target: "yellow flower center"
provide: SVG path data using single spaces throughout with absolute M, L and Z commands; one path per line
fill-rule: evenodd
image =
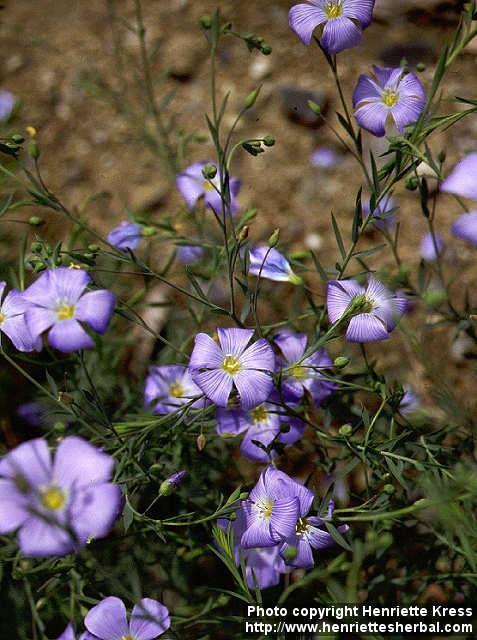
M 343 7 L 341 3 L 342 2 L 330 1 L 325 6 L 324 12 L 325 10 L 326 16 L 330 19 L 334 19 L 343 16 Z
M 268 519 L 271 517 L 273 509 L 273 502 L 269 499 L 259 505 L 259 508 L 261 512 L 264 519 Z
M 6 316 L 2 313 L 0 311 L 0 326 L 3 323 L 6 318 Z
M 222 369 L 231 375 L 233 375 L 239 372 L 241 368 L 240 360 L 236 357 L 231 355 L 225 355 L 222 365 Z
M 66 497 L 64 492 L 60 489 L 56 487 L 52 486 L 41 493 L 41 498 L 40 496 L 41 503 L 44 507 L 50 510 L 58 510 L 64 507 Z
M 296 531 L 297 535 L 301 535 L 305 533 L 309 527 L 309 525 L 306 519 L 302 518 L 299 518 L 296 524 Z
M 392 107 L 397 103 L 399 99 L 399 95 L 395 90 L 389 89 L 385 89 L 382 95 L 382 102 L 388 107 Z
M 214 191 L 214 187 L 212 183 L 207 180 L 204 180 L 203 185 L 203 190 L 206 192 L 210 192 Z
M 130 635 L 126 635 L 128 636 L 124 636 L 120 639 L 123 640 L 135 640 L 134 636 Z
M 75 306 L 67 303 L 61 303 L 56 310 L 57 318 L 61 321 L 65 320 L 70 319 L 74 316 Z
M 298 365 L 296 366 L 295 366 L 290 369 L 290 373 L 292 377 L 298 380 L 302 380 L 306 378 L 308 374 L 307 368 L 303 366 Z
M 267 417 L 268 417 L 268 413 L 264 405 L 260 405 L 250 411 L 250 415 L 252 419 L 252 420 L 255 424 L 260 423 L 266 421 Z
M 175 382 L 170 385 L 169 390 L 169 395 L 174 398 L 182 398 L 184 394 L 185 391 L 183 386 L 179 383 Z

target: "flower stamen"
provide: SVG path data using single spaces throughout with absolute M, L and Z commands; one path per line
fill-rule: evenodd
M 170 385 L 169 390 L 169 395 L 174 398 L 181 398 L 184 396 L 185 390 L 183 386 L 178 382 L 175 382 Z
M 231 355 L 225 355 L 222 365 L 222 369 L 228 373 L 228 374 L 233 375 L 237 373 L 241 370 L 241 364 L 239 358 Z
M 260 405 L 250 411 L 250 415 L 252 419 L 252 421 L 256 424 L 267 421 L 268 413 L 264 405 Z
M 382 96 L 382 102 L 388 107 L 392 107 L 397 103 L 399 99 L 399 95 L 397 91 L 393 89 L 389 88 L 386 88 L 383 93 Z
M 67 303 L 62 303 L 57 307 L 56 312 L 57 317 L 59 321 L 67 320 L 73 318 L 75 309 L 74 305 L 71 305 Z
M 330 19 L 335 19 L 341 17 L 343 14 L 343 7 L 341 1 L 329 1 L 325 6 L 324 10 L 326 15 Z
M 42 506 L 49 510 L 55 511 L 63 508 L 66 498 L 65 494 L 62 490 L 55 486 L 51 486 L 40 494 L 40 499 Z

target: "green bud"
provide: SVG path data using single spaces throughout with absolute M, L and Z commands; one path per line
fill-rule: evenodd
M 394 493 L 395 491 L 395 487 L 391 484 L 385 484 L 383 488 L 383 491 L 386 493 L 390 495 Z
M 447 293 L 445 289 L 437 288 L 439 289 L 431 289 L 427 291 L 423 294 L 423 298 L 427 305 L 433 307 L 437 307 L 446 302 L 447 298 Z
M 167 496 L 172 494 L 174 490 L 174 486 L 170 483 L 168 479 L 165 479 L 161 484 L 159 490 L 159 496 L 164 497 L 162 496 Z
M 149 473 L 153 476 L 156 477 L 162 474 L 162 465 L 158 463 L 154 463 L 149 469 Z
M 228 519 L 231 521 L 235 521 L 237 517 L 236 512 L 233 512 L 228 515 Z
M 249 493 L 247 492 L 242 492 L 239 497 L 239 500 L 244 500 L 248 499 L 249 495 Z
M 284 557 L 285 561 L 291 562 L 292 561 L 297 557 L 297 552 L 298 554 L 297 548 L 291 545 L 289 545 L 286 549 L 284 553 Z
M 154 227 L 148 226 L 144 226 L 141 230 L 141 235 L 144 237 L 151 237 L 157 234 L 157 229 Z
M 32 226 L 38 226 L 42 224 L 43 220 L 38 216 L 31 216 L 28 221 L 28 223 Z
M 48 601 L 48 599 L 43 597 L 44 598 L 37 599 L 39 600 L 35 603 L 35 607 L 37 611 L 39 611 L 44 608 Z
M 446 152 L 445 150 L 441 150 L 438 155 L 438 161 L 442 164 L 445 162 L 446 158 Z
M 272 47 L 269 45 L 265 44 L 260 49 L 262 54 L 266 55 L 270 55 L 272 52 Z
M 203 167 L 202 172 L 204 178 L 210 180 L 214 179 L 216 177 L 217 173 L 217 168 L 216 166 L 211 164 L 207 164 L 207 165 Z
M 66 429 L 66 427 L 65 423 L 61 421 L 56 421 L 53 426 L 53 430 L 57 433 L 60 434 L 64 433 Z
M 230 600 L 230 596 L 224 593 L 223 593 L 221 594 L 220 594 L 217 600 L 217 604 L 220 606 L 225 606 Z
M 418 72 L 422 72 L 426 70 L 426 65 L 424 63 L 420 62 L 416 65 L 416 68 Z
M 350 362 L 350 358 L 344 356 L 340 356 L 336 358 L 335 359 L 333 363 L 335 368 L 340 369 L 345 368 Z
M 95 258 L 95 254 L 94 253 L 86 252 L 83 257 L 84 257 L 85 260 L 91 260 Z
M 280 229 L 276 228 L 269 238 L 268 242 L 268 246 L 272 248 L 276 247 L 279 241 Z
M 341 426 L 339 430 L 339 435 L 344 436 L 342 437 L 347 437 L 351 436 L 353 432 L 353 428 L 351 424 L 346 424 L 342 426 Z
M 378 542 L 381 547 L 387 547 L 391 545 L 393 541 L 393 537 L 391 533 L 387 532 L 380 536 Z
M 244 105 L 246 109 L 248 109 L 252 107 L 255 103 L 257 99 L 261 89 L 261 86 L 260 86 L 249 94 L 246 98 L 244 102 Z
M 412 191 L 416 190 L 419 184 L 419 180 L 415 177 L 410 177 L 412 178 L 407 179 L 405 183 L 406 189 Z
M 206 437 L 202 433 L 197 437 L 196 441 L 196 445 L 199 452 L 203 450 L 205 448 L 206 442 Z
M 211 17 L 208 15 L 203 15 L 200 19 L 200 23 L 203 28 L 207 30 L 208 30 L 211 28 L 212 22 Z
M 320 105 L 315 102 L 311 100 L 308 100 L 308 105 L 315 115 L 320 116 L 322 110 Z
M 92 244 L 88 245 L 88 250 L 93 253 L 97 253 L 99 251 L 100 247 L 96 244 Z
M 248 238 L 249 234 L 249 226 L 245 225 L 241 230 L 238 237 L 239 242 L 243 242 Z
M 13 141 L 18 144 L 22 144 L 25 140 L 25 139 L 22 135 L 18 134 L 13 134 L 11 137 L 12 141 Z
M 35 139 L 31 139 L 28 144 L 28 152 L 30 156 L 34 159 L 38 159 L 40 155 L 40 153 L 37 142 Z
M 271 147 L 275 145 L 275 140 L 272 136 L 268 135 L 266 136 L 265 136 L 263 140 L 263 144 L 268 147 Z

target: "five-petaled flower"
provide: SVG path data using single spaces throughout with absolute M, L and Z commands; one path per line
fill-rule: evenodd
M 347 341 L 362 343 L 387 339 L 401 317 L 407 309 L 407 301 L 405 297 L 390 291 L 371 274 L 369 274 L 367 288 L 363 287 L 353 280 L 329 281 L 327 291 L 327 305 L 329 320 L 334 324 L 344 317 L 351 318 L 346 333 Z
M 280 355 L 277 359 L 277 366 L 280 370 L 281 389 L 287 400 L 300 400 L 306 392 L 318 405 L 328 398 L 336 389 L 336 384 L 326 379 L 323 373 L 332 368 L 332 361 L 325 349 L 321 347 L 307 357 L 304 357 L 307 343 L 306 334 L 294 333 L 288 330 L 283 330 L 274 336 L 273 341 L 280 351 Z
M 444 181 L 441 186 L 442 191 L 458 195 L 462 197 L 477 200 L 477 152 L 473 152 L 468 154 L 459 162 L 451 173 Z M 453 235 L 477 247 L 477 211 L 474 210 L 463 214 L 459 216 L 452 226 L 452 231 Z
M 85 293 L 83 292 L 91 281 L 91 276 L 83 270 L 62 267 L 55 269 L 49 269 L 43 274 L 21 294 L 28 304 L 25 313 L 26 322 L 33 339 L 37 340 L 42 333 L 48 330 L 48 343 L 60 351 L 67 353 L 94 346 L 94 341 L 79 323 L 84 323 L 99 334 L 105 334 L 115 305 L 115 297 L 109 290 L 97 290 Z
M 123 221 L 119 226 L 111 230 L 107 237 L 108 243 L 123 251 L 132 250 L 137 248 L 143 237 L 143 227 L 135 222 Z
M 259 246 L 249 250 L 249 274 L 262 278 L 274 281 L 287 282 L 296 285 L 302 284 L 303 280 L 294 273 L 287 259 L 277 250 L 268 246 Z
M 362 31 L 371 24 L 375 0 L 308 0 L 309 4 L 299 4 L 292 7 L 289 13 L 289 24 L 304 44 L 309 45 L 314 31 L 318 27 L 323 27 L 319 43 L 329 55 L 336 54 L 346 49 L 354 47 L 360 44 L 362 37 Z
M 19 351 L 28 352 L 35 350 L 41 350 L 41 341 L 38 339 L 34 340 L 26 323 L 24 315 L 28 305 L 20 292 L 16 290 L 9 291 L 2 302 L 2 298 L 6 283 L 0 280 L 0 337 L 3 332 Z
M 204 406 L 203 394 L 201 390 L 192 380 L 189 370 L 183 365 L 163 365 L 149 367 L 149 373 L 146 379 L 144 393 L 145 406 L 153 408 L 154 413 L 161 414 L 173 413 L 183 406 L 188 405 L 194 408 L 199 408 Z
M 422 84 L 413 72 L 406 73 L 403 68 L 383 68 L 373 65 L 375 79 L 362 74 L 359 79 L 353 95 L 353 105 L 356 109 L 355 114 L 359 126 L 377 136 L 381 137 L 385 135 L 385 128 L 389 115 L 393 119 L 398 130 L 403 134 L 406 126 L 415 123 L 424 109 L 426 102 L 426 96 Z
M 88 632 L 82 636 L 80 640 L 154 640 L 166 632 L 170 626 L 170 619 L 168 610 L 162 603 L 150 598 L 143 598 L 133 608 L 129 623 L 128 621 L 126 608 L 122 600 L 116 597 L 107 597 L 87 613 L 84 623 Z
M 224 206 L 223 199 L 226 200 L 225 194 L 221 194 L 221 186 L 219 172 L 213 179 L 206 179 L 203 174 L 202 170 L 209 165 L 214 164 L 210 162 L 196 162 L 177 175 L 176 182 L 176 186 L 184 199 L 189 209 L 193 209 L 201 197 L 204 197 L 204 201 L 206 206 L 217 214 L 222 214 Z M 238 210 L 237 198 L 241 185 L 241 181 L 231 176 L 229 180 L 230 203 L 225 203 L 225 212 L 234 215 Z
M 273 384 L 272 377 L 275 367 L 275 358 L 270 344 L 262 338 L 247 347 L 255 331 L 241 328 L 217 328 L 219 346 L 209 335 L 202 333 L 197 334 L 189 365 L 192 378 L 210 400 L 220 407 L 227 407 L 234 386 L 239 395 L 239 407 L 246 409 L 250 409 L 265 401 L 269 397 Z
M 53 462 L 45 439 L 39 438 L 23 443 L 5 455 L 0 461 L 0 535 L 16 531 L 20 548 L 25 556 L 34 557 L 61 556 L 78 551 L 92 538 L 101 538 L 108 534 L 121 511 L 123 499 L 119 486 L 109 481 L 114 467 L 114 459 L 79 437 L 69 435 L 59 445 Z

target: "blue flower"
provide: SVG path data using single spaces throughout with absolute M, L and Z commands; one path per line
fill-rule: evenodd
M 249 274 L 259 277 L 275 281 L 288 282 L 297 285 L 302 284 L 302 279 L 293 272 L 289 263 L 284 256 L 275 249 L 268 246 L 258 246 L 249 251 L 250 264 L 249 269 Z

